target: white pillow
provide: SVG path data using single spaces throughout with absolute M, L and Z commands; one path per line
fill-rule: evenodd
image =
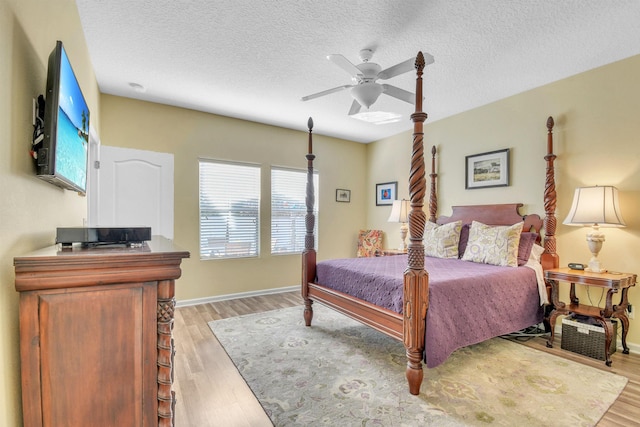
M 538 244 L 534 244 L 531 249 L 530 255 L 530 259 L 532 259 L 536 261 L 536 262 L 540 262 L 542 253 L 544 252 L 544 248 Z
M 470 228 L 469 239 L 462 259 L 468 261 L 503 266 L 518 267 L 517 259 L 520 236 L 523 228 L 523 222 L 518 223 L 511 226 L 490 226 L 473 220 Z
M 462 221 L 458 221 L 447 224 L 439 225 L 429 221 L 425 226 L 424 243 L 426 256 L 441 258 L 458 258 L 458 247 L 462 225 Z

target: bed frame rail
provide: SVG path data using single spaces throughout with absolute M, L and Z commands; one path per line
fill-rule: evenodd
M 403 320 L 402 315 L 392 311 L 361 300 L 357 300 L 347 294 L 312 283 L 308 283 L 308 296 L 335 310 L 400 341 L 403 340 L 402 328 Z

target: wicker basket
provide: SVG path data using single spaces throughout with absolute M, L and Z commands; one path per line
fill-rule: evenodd
M 562 329 L 561 348 L 567 350 L 600 360 L 605 360 L 605 335 L 603 327 L 599 325 L 594 325 L 587 323 L 583 320 L 573 318 L 569 316 L 562 320 Z M 613 333 L 609 351 L 610 355 L 616 352 L 617 321 L 612 319 Z

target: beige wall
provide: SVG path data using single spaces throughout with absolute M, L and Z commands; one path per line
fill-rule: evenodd
M 191 258 L 183 262 L 183 276 L 178 282 L 176 291 L 178 300 L 185 300 L 263 290 L 295 285 L 300 282 L 300 255 L 270 255 L 270 166 L 284 166 L 306 171 L 307 133 L 253 123 L 185 109 L 103 95 L 101 109 L 103 128 L 100 139 L 103 145 L 133 148 L 174 154 L 175 180 L 174 239 L 177 244 L 191 252 Z M 262 165 L 261 233 L 261 254 L 259 258 L 224 260 L 199 260 L 198 158 L 206 158 L 248 162 Z M 357 230 L 365 225 L 365 175 L 366 146 L 358 143 L 314 135 L 314 153 L 318 156 L 315 165 L 320 175 L 320 233 L 318 258 L 325 258 L 354 256 Z M 339 203 L 335 201 L 335 188 L 351 189 L 351 203 Z
M 587 262 L 590 256 L 585 240 L 586 228 L 561 225 L 571 205 L 574 189 L 579 186 L 614 185 L 620 190 L 621 209 L 628 227 L 603 229 L 606 239 L 599 258 L 607 269 L 640 274 L 640 216 L 640 121 L 637 116 L 640 111 L 640 56 L 636 56 L 442 120 L 426 123 L 425 128 L 425 145 L 427 153 L 436 144 L 439 153 L 437 158 L 439 214 L 450 215 L 452 205 L 520 202 L 524 204 L 522 212 L 544 214 L 543 198 L 546 164 L 545 160 L 547 135 L 546 122 L 548 116 L 553 116 L 556 123 L 554 134 L 556 161 L 557 207 L 557 246 L 562 267 L 569 262 Z M 376 182 L 399 181 L 399 197 L 409 198 L 407 185 L 412 136 L 410 132 L 368 145 L 367 187 L 372 190 Z M 504 148 L 511 148 L 511 184 L 507 187 L 465 190 L 465 156 Z M 399 232 L 398 225 L 385 222 L 390 210 L 386 207 L 376 207 L 373 195 L 368 201 L 368 225 L 373 228 L 383 228 L 392 240 Z M 640 346 L 640 319 L 631 320 L 628 340 Z M 629 293 L 631 303 L 640 309 L 640 289 L 634 288 Z M 599 302 L 601 291 L 591 289 L 590 296 L 594 303 Z M 588 303 L 589 297 L 582 291 L 581 302 Z
M 35 177 L 35 169 L 28 153 L 33 129 L 31 124 L 32 99 L 45 92 L 47 61 L 57 39 L 63 41 L 90 108 L 92 125 L 97 128 L 99 113 L 98 103 L 99 93 L 87 50 L 75 3 L 70 0 L 0 0 L 0 81 L 2 86 L 0 100 L 0 189 L 2 196 L 0 207 L 0 235 L 2 239 L 0 250 L 0 322 L 2 329 L 0 336 L 0 426 L 21 426 L 20 382 L 19 377 L 18 296 L 14 287 L 13 258 L 31 251 L 54 243 L 56 226 L 80 226 L 86 215 L 86 198 L 69 191 L 62 190 Z

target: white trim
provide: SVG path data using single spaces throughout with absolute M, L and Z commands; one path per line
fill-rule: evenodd
M 98 211 L 99 207 L 98 203 L 99 179 L 99 175 L 98 171 L 100 162 L 100 151 L 101 143 L 100 138 L 95 128 L 90 123 L 89 134 L 89 155 L 87 169 L 88 169 L 87 176 L 87 220 L 85 224 L 92 227 L 98 225 Z
M 640 345 L 633 343 L 631 343 L 627 341 L 627 345 L 629 348 L 629 352 L 635 354 L 640 354 Z M 617 342 L 618 347 L 616 348 L 622 348 L 622 345 L 620 341 L 618 344 Z
M 274 294 L 294 291 L 300 289 L 300 285 L 295 285 L 291 286 L 257 291 L 252 291 L 239 293 L 215 296 L 177 301 L 176 307 L 183 307 L 203 304 L 228 300 L 251 297 Z

